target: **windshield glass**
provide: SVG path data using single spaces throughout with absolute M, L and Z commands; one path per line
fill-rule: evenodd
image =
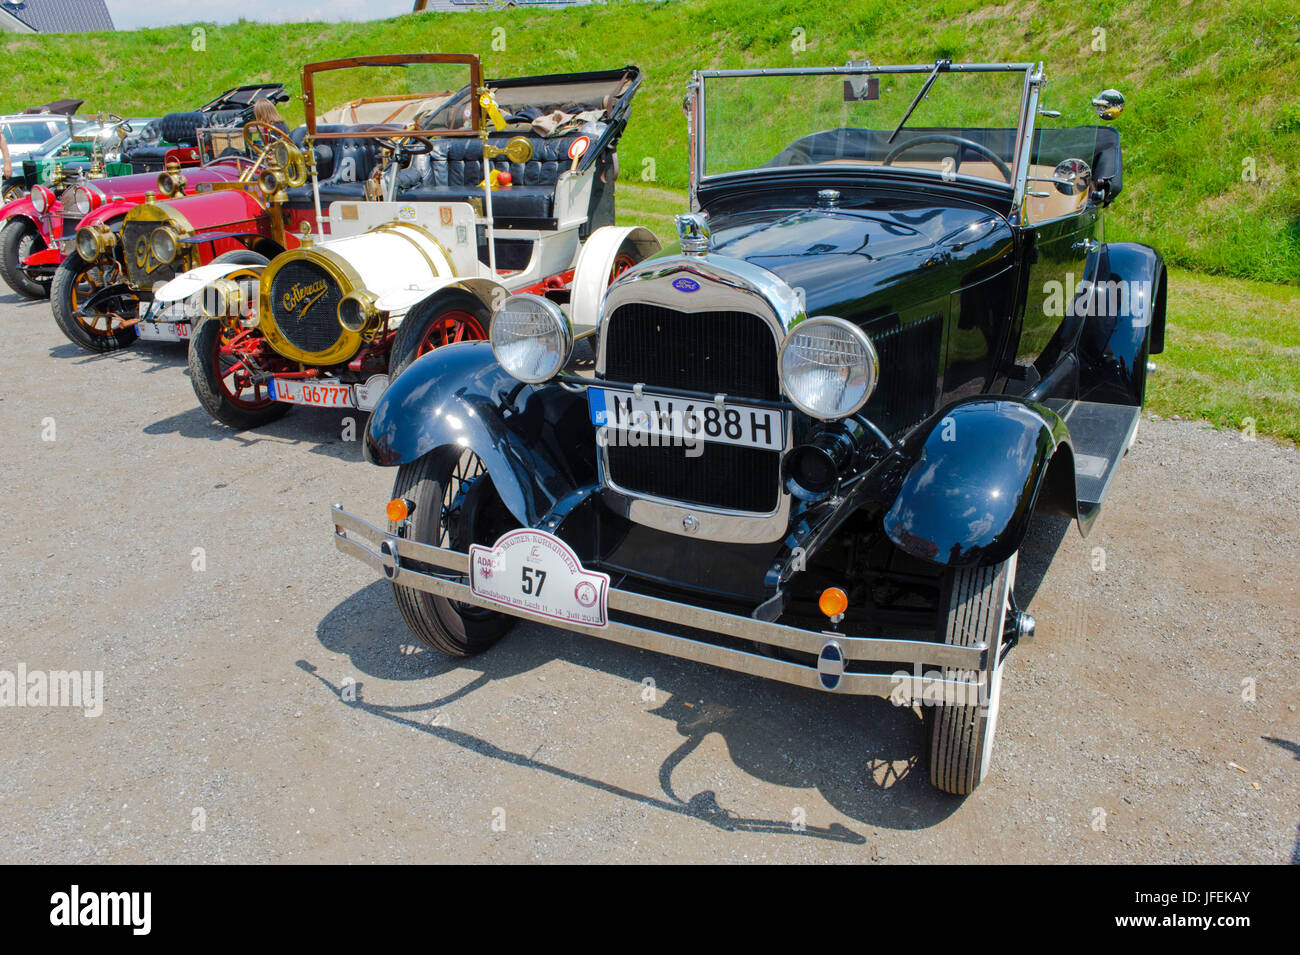
M 50 136 L 51 122 L 46 120 L 34 120 L 32 121 L 12 121 L 5 124 L 3 128 L 8 142 L 12 145 L 35 146 L 47 140 Z
M 869 70 L 828 70 L 793 73 L 734 73 L 703 76 L 704 112 L 704 176 L 761 168 L 830 164 L 905 168 L 944 177 L 971 177 L 1007 184 L 1011 183 L 1027 66 L 1009 68 L 956 66 L 935 72 L 933 66 Z M 933 74 L 933 81 L 907 117 L 908 110 Z
M 72 137 L 68 131 L 64 129 L 41 143 L 34 152 L 43 155 L 55 152 L 70 141 Z
M 465 62 L 405 62 L 394 64 L 377 63 L 342 67 L 318 71 L 312 77 L 312 104 L 318 130 L 327 126 L 387 126 L 397 128 L 417 128 L 433 132 L 468 131 L 472 129 L 469 89 L 472 85 L 471 66 Z M 454 99 L 457 108 L 450 108 Z

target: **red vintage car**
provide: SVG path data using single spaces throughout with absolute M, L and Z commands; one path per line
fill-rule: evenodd
M 274 255 L 298 247 L 303 229 L 314 231 L 316 219 L 312 204 L 290 201 L 288 190 L 303 184 L 308 176 L 306 160 L 293 137 L 256 120 L 245 125 L 238 133 L 249 155 L 232 155 L 217 163 L 190 171 L 173 166 L 149 179 L 155 184 L 143 201 L 124 207 L 100 207 L 80 221 L 74 238 L 75 250 L 58 265 L 53 281 L 51 301 L 55 321 L 68 339 L 89 352 L 107 352 L 130 346 L 139 338 L 169 341 L 187 341 L 191 316 L 185 302 L 155 303 L 154 291 L 181 273 L 215 262 L 230 269 L 265 265 Z
M 98 179 L 77 179 L 57 184 L 55 188 L 45 185 L 34 186 L 31 193 L 0 207 L 0 274 L 14 291 L 26 297 L 38 299 L 49 297 L 56 270 L 72 250 L 72 242 L 78 227 L 91 222 L 101 222 L 117 228 L 128 211 L 158 189 L 158 175 L 145 173 Z M 229 156 L 203 166 L 186 170 L 187 183 L 194 186 L 205 183 L 234 181 L 247 166 L 246 158 Z M 93 283 L 99 278 L 88 272 L 84 282 Z
M 136 174 L 91 180 L 84 177 L 61 179 L 49 186 L 32 188 L 31 194 L 0 207 L 0 277 L 19 294 L 36 299 L 48 298 L 57 267 L 72 250 L 72 240 L 78 227 L 93 213 L 95 222 L 119 223 L 127 210 L 144 200 L 147 193 L 156 189 L 157 173 L 176 165 L 185 169 L 189 185 L 235 180 L 246 167 L 241 156 L 223 155 L 223 147 L 252 117 L 252 106 L 260 100 L 287 101 L 282 83 L 257 83 L 231 89 L 194 111 L 169 113 L 125 141 L 123 156 Z

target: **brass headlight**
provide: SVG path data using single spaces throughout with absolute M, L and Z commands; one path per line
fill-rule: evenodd
M 75 241 L 76 252 L 87 262 L 95 262 L 116 243 L 116 237 L 110 228 L 103 223 L 97 223 L 77 229 Z
M 165 197 L 171 197 L 183 194 L 187 179 L 176 162 L 167 163 L 165 170 L 158 175 L 156 184 L 159 193 Z
M 238 282 L 228 278 L 220 278 L 207 285 L 200 294 L 199 308 L 206 317 L 216 319 L 243 318 L 246 308 L 247 300 L 243 289 Z
M 289 187 L 298 187 L 305 183 L 308 175 L 305 158 L 302 152 L 289 142 L 281 140 L 272 147 L 271 156 L 277 166 L 284 171 L 284 176 Z
M 343 297 L 336 309 L 339 322 L 342 328 L 350 332 L 359 333 L 378 322 L 380 314 L 376 306 L 376 297 L 369 291 L 362 289 L 349 293 Z
M 270 201 L 283 201 L 288 198 L 284 194 L 284 190 L 287 185 L 287 181 L 280 167 L 276 165 L 271 165 L 261 171 L 258 176 L 258 185 L 264 196 Z
M 152 233 L 150 240 L 150 249 L 157 262 L 161 264 L 171 263 L 176 257 L 177 251 L 177 235 L 169 226 L 161 226 Z

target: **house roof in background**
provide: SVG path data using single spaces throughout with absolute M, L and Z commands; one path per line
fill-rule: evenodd
M 21 0 L 15 3 L 10 0 L 0 0 L 0 10 L 39 33 L 59 33 L 113 30 L 114 26 L 105 0 Z
M 417 12 L 447 12 L 492 10 L 510 7 L 555 8 L 590 4 L 594 0 L 426 0 L 423 11 L 417 10 Z

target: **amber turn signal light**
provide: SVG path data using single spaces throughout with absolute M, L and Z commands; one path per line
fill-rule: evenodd
M 395 498 L 388 503 L 386 507 L 386 513 L 389 520 L 395 523 L 399 523 L 406 520 L 413 509 L 413 504 L 405 499 L 401 498 Z
M 831 587 L 823 591 L 819 598 L 818 607 L 824 615 L 833 620 L 843 615 L 847 608 L 848 600 L 846 593 L 840 588 Z

